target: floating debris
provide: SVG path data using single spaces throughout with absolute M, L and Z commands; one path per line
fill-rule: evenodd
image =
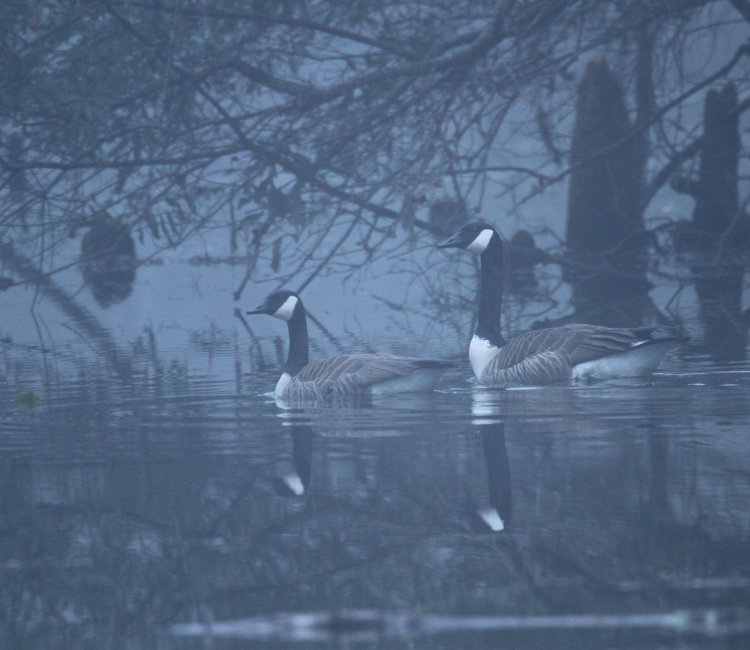
M 344 610 L 332 612 L 313 612 L 281 613 L 242 619 L 204 623 L 185 623 L 172 626 L 172 634 L 183 636 L 253 638 L 301 641 L 324 640 L 333 637 L 345 637 L 349 640 L 364 640 L 387 636 L 422 635 L 461 631 L 573 630 L 577 629 L 654 628 L 680 633 L 698 634 L 715 637 L 733 634 L 750 629 L 750 611 L 742 609 L 702 609 L 698 610 L 677 610 L 659 613 L 543 615 L 537 616 L 457 616 L 371 610 Z
M 22 391 L 15 396 L 14 403 L 21 410 L 30 410 L 37 407 L 41 401 L 41 397 L 36 393 L 29 391 Z

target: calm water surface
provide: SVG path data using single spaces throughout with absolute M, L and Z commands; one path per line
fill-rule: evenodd
M 590 385 L 504 390 L 475 387 L 467 364 L 448 374 L 436 393 L 390 397 L 339 408 L 280 410 L 270 394 L 278 374 L 276 363 L 257 364 L 243 348 L 225 347 L 213 352 L 216 371 L 193 372 L 188 364 L 160 364 L 145 357 L 117 377 L 98 364 L 5 344 L 0 386 L 0 490 L 0 645 L 4 648 L 200 648 L 295 647 L 336 642 L 393 648 L 578 647 L 747 647 L 750 634 L 750 365 L 715 365 L 701 357 L 673 356 L 654 377 Z M 24 411 L 13 403 L 21 390 L 42 392 L 41 405 Z M 45 376 L 41 391 L 32 378 Z

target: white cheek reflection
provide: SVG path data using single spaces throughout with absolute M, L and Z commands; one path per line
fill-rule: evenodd
M 472 425 L 482 425 L 498 423 L 502 423 L 500 400 L 500 391 L 485 388 L 475 387 L 472 392 Z

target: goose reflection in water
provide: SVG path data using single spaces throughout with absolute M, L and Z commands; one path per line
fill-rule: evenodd
M 472 424 L 481 438 L 483 453 L 486 464 L 487 473 L 488 503 L 477 506 L 475 510 L 475 523 L 480 529 L 485 527 L 495 532 L 503 531 L 510 521 L 512 514 L 512 494 L 509 464 L 506 445 L 504 424 L 500 416 L 499 391 L 476 387 L 472 394 Z
M 481 498 L 471 498 L 467 508 L 458 516 L 450 519 L 461 522 L 461 528 L 475 532 L 499 532 L 506 529 L 512 514 L 512 497 L 508 456 L 506 446 L 504 424 L 499 415 L 498 391 L 478 388 L 473 394 L 472 417 L 471 422 L 474 432 L 480 438 L 482 455 L 486 469 L 486 491 Z M 286 410 L 279 413 L 282 424 L 290 433 L 292 446 L 291 467 L 272 478 L 272 486 L 277 495 L 284 497 L 305 497 L 308 493 L 312 471 L 314 438 L 366 439 L 404 436 L 403 431 L 385 424 L 362 429 L 362 422 L 378 416 L 376 409 L 330 410 L 323 419 L 319 410 Z M 311 421 L 321 430 L 318 434 Z
M 292 469 L 285 473 L 274 478 L 272 482 L 274 489 L 279 496 L 305 496 L 309 485 L 312 466 L 312 452 L 314 432 L 312 427 L 308 425 L 298 424 L 291 427 L 292 449 Z

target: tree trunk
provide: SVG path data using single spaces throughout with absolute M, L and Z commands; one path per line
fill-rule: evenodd
M 699 177 L 692 193 L 696 201 L 693 216 L 692 250 L 696 257 L 691 265 L 705 326 L 704 342 L 713 358 L 720 361 L 744 359 L 746 354 L 747 333 L 743 323 L 742 304 L 742 291 L 744 268 L 738 254 L 748 245 L 746 218 L 740 214 L 738 198 L 738 161 L 740 142 L 736 87 L 730 83 L 720 91 L 712 89 L 707 93 L 704 114 L 704 132 L 701 144 Z
M 646 238 L 643 217 L 639 206 L 643 189 L 644 159 L 641 140 L 635 134 L 626 108 L 621 85 L 603 57 L 595 57 L 589 62 L 579 89 L 576 119 L 571 149 L 571 162 L 573 169 L 570 180 L 567 231 L 567 244 L 573 267 L 566 270 L 565 277 L 572 284 L 574 305 L 579 318 L 608 325 L 635 324 L 641 320 L 648 290 L 645 274 Z

